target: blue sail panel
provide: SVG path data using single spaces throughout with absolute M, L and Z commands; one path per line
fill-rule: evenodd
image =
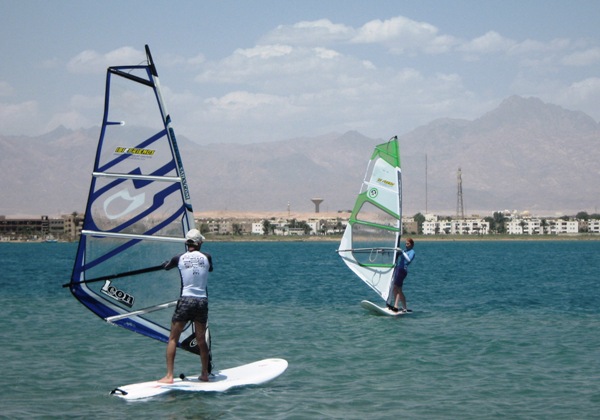
M 178 270 L 162 271 L 159 266 L 173 256 L 185 252 L 184 238 L 187 231 L 194 227 L 193 214 L 184 172 L 169 114 L 162 101 L 156 69 L 147 48 L 147 65 L 117 66 L 108 68 L 106 79 L 105 107 L 78 249 L 69 286 L 74 297 L 96 315 L 117 325 L 148 337 L 167 342 L 170 330 L 172 310 L 164 310 L 179 298 L 181 285 Z M 180 337 L 183 342 L 192 332 L 189 326 Z M 121 275 L 132 271 L 136 274 Z M 197 349 L 185 348 L 196 353 Z M 109 317 L 117 317 L 113 322 Z

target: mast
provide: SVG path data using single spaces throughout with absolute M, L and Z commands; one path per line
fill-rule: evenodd
M 428 165 L 427 154 L 425 154 L 425 214 L 428 214 Z
M 457 213 L 456 215 L 457 219 L 464 219 L 464 208 L 463 201 L 462 182 L 462 178 L 461 169 L 459 166 L 457 174 Z

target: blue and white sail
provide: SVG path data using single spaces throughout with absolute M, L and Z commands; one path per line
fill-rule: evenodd
M 161 263 L 175 255 L 185 252 L 185 233 L 194 226 L 193 212 L 187 183 L 170 116 L 166 109 L 162 98 L 157 71 L 147 45 L 146 62 L 139 65 L 114 66 L 107 68 L 104 113 L 81 234 L 71 279 L 67 285 L 76 299 L 102 319 L 137 333 L 165 342 L 169 338 L 172 310 L 164 310 L 174 306 L 180 294 L 179 270 L 162 271 Z M 182 335 L 181 348 L 195 352 L 192 329 L 189 325 Z
M 338 252 L 344 262 L 359 278 L 369 286 L 386 302 L 390 297 L 394 267 L 400 248 L 402 229 L 402 184 L 399 147 L 397 137 L 393 137 L 390 141 L 376 146 L 368 163 L 367 170 L 348 223 L 341 240 Z

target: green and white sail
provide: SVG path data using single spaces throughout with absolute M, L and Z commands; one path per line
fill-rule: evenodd
M 364 282 L 369 286 L 385 301 L 389 299 L 395 263 L 399 253 L 402 230 L 402 183 L 399 146 L 396 135 L 387 142 L 376 146 L 370 158 L 365 176 L 338 250 L 339 255 L 349 268 Z

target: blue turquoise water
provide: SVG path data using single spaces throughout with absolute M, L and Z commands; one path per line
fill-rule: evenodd
M 600 241 L 518 241 L 484 242 L 418 242 L 416 259 L 404 286 L 413 315 L 397 318 L 371 316 L 358 305 L 361 299 L 376 300 L 374 293 L 353 276 L 336 255 L 336 242 L 259 243 L 207 243 L 204 248 L 213 254 L 216 268 L 210 279 L 210 319 L 215 363 L 222 369 L 268 357 L 283 357 L 290 363 L 287 372 L 269 384 L 217 394 L 173 393 L 147 401 L 130 403 L 109 396 L 109 391 L 119 385 L 159 378 L 164 374 L 164 344 L 106 324 L 78 303 L 61 285 L 69 280 L 76 244 L 0 244 L 0 311 L 2 323 L 0 415 L 9 418 L 104 418 L 293 419 L 316 418 L 353 419 L 376 418 L 444 419 L 517 418 L 599 418 L 600 407 Z M 177 372 L 198 373 L 198 357 L 179 351 L 176 363 Z

